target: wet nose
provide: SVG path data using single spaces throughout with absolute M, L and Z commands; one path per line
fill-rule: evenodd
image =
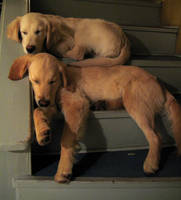
M 33 45 L 28 45 L 26 48 L 27 52 L 29 53 L 33 53 L 34 49 L 35 51 L 35 46 Z
M 38 103 L 40 107 L 45 107 L 49 106 L 50 102 L 49 100 L 39 100 Z

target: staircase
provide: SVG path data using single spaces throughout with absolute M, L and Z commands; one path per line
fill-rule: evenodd
M 10 122 L 3 124 L 4 130 L 8 130 L 5 137 L 1 132 L 0 153 L 2 156 L 0 163 L 8 159 L 8 170 L 12 168 L 13 163 L 16 163 L 13 173 L 8 174 L 8 179 L 6 192 L 10 194 L 0 193 L 0 198 L 9 199 L 24 200 L 40 199 L 49 200 L 67 199 L 108 200 L 112 199 L 116 200 L 125 199 L 147 199 L 154 200 L 162 198 L 168 200 L 172 199 L 176 200 L 181 198 L 181 162 L 176 156 L 173 138 L 170 132 L 167 121 L 164 117 L 157 119 L 160 131 L 163 135 L 163 144 L 164 148 L 162 153 L 161 168 L 159 172 L 152 177 L 145 176 L 142 169 L 142 165 L 147 152 L 148 145 L 141 131 L 125 111 L 95 111 L 91 113 L 88 122 L 88 126 L 85 137 L 81 142 L 82 151 L 77 155 L 77 162 L 74 167 L 73 178 L 72 182 L 68 185 L 55 183 L 53 180 L 59 158 L 59 143 L 63 126 L 63 116 L 53 124 L 53 134 L 52 143 L 44 147 L 39 147 L 35 140 L 30 149 L 26 143 L 11 142 L 24 139 L 29 129 L 28 124 L 29 115 L 23 113 L 30 103 L 30 96 L 27 92 L 29 87 L 26 79 L 20 83 L 13 83 L 8 80 L 4 80 L 3 84 L 7 84 L 9 89 L 14 94 L 5 94 L 2 109 L 6 120 L 10 118 Z M 160 23 L 160 13 L 162 5 L 150 0 L 56 0 L 50 1 L 46 0 L 30 0 L 28 9 L 32 12 L 38 12 L 56 14 L 68 17 L 78 17 L 101 18 L 120 24 L 123 28 L 131 42 L 132 54 L 131 58 L 128 64 L 139 66 L 157 76 L 178 99 L 180 102 L 181 84 L 181 58 L 175 54 L 175 49 L 178 27 L 162 27 Z M 7 24 L 10 18 L 26 13 L 27 5 L 23 0 L 16 6 L 9 0 L 5 0 L 6 6 L 3 17 L 3 22 Z M 7 74 L 10 66 L 15 57 L 23 53 L 20 45 L 14 44 L 12 49 L 11 42 L 6 40 L 4 35 L 4 40 L 8 47 L 2 53 L 11 55 L 8 61 L 1 61 L 6 64 L 8 69 L 0 68 L 2 74 Z M 13 103 L 9 100 L 7 110 L 16 105 L 14 112 L 6 113 L 4 107 L 8 98 L 12 99 L 14 95 L 19 95 L 18 99 Z M 25 111 L 31 114 L 31 109 Z M 16 14 L 11 14 L 13 9 Z M 3 182 L 0 182 L 0 186 L 3 186 Z M 23 102 L 21 99 L 22 95 L 24 98 Z M 70 62 L 66 58 L 65 62 Z M 3 169 L 5 165 L 1 164 Z M 11 127 L 7 125 L 11 123 Z M 17 112 L 20 113 L 17 117 Z

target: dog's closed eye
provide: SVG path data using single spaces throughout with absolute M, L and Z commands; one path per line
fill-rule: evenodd
M 41 33 L 40 32 L 42 31 L 39 30 L 35 31 L 36 36 L 37 35 Z
M 32 82 L 36 84 L 40 84 L 40 81 L 35 79 L 36 80 L 32 80 Z
M 52 80 L 47 83 L 50 85 L 51 85 L 55 83 L 56 81 L 57 80 Z
M 23 31 L 21 32 L 25 35 L 29 34 L 25 31 Z

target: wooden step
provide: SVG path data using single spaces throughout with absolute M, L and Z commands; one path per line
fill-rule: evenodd
M 123 26 L 123 29 L 126 33 L 131 43 L 131 51 L 132 55 L 164 55 L 171 56 L 175 54 L 176 37 L 178 32 L 178 27 L 159 27 L 155 28 L 151 27 L 147 27 L 127 26 Z
M 91 200 L 109 200 L 111 199 L 118 200 L 122 199 L 127 200 L 137 199 L 156 200 L 160 200 L 160 198 L 167 200 L 173 199 L 176 200 L 180 200 L 181 188 L 181 178 L 166 178 L 161 180 L 159 179 L 152 179 L 148 180 L 143 178 L 143 179 L 114 179 L 100 179 L 96 178 L 90 179 L 78 179 L 74 181 L 69 184 L 59 184 L 54 182 L 52 178 L 45 177 L 41 178 L 35 177 L 20 177 L 13 180 L 13 184 L 16 191 L 17 200 L 30 200 L 34 199 L 55 200 L 61 200 L 59 199 L 68 200 L 82 199 Z
M 57 14 L 66 17 L 72 17 L 95 18 L 101 18 L 121 24 L 129 25 L 144 26 L 148 26 L 152 27 L 156 26 L 160 26 L 160 16 L 161 4 L 149 1 L 139 0 L 81 0 L 54 0 L 53 3 L 47 0 L 40 0 L 38 1 L 34 0 L 30 1 L 31 8 L 30 10 L 34 12 L 39 12 L 53 14 Z
M 80 143 L 81 147 L 81 152 L 111 151 L 130 149 L 137 149 L 148 148 L 148 144 L 143 133 L 132 118 L 128 115 L 126 111 L 122 110 L 123 111 L 95 111 L 91 113 L 87 123 L 87 127 L 83 138 Z M 32 146 L 32 154 L 59 154 L 60 150 L 60 146 L 61 136 L 63 129 L 64 122 L 61 118 L 52 124 L 52 139 L 51 143 L 45 146 L 39 146 L 35 140 Z M 160 119 L 162 118 L 157 118 L 157 127 L 159 131 L 163 137 L 163 146 L 167 146 L 174 145 L 174 142 L 172 134 L 168 126 L 166 118 Z
M 72 176 L 71 179 L 72 181 L 78 178 L 94 178 L 92 177 L 99 178 L 130 178 L 128 179 L 135 178 L 149 178 L 153 177 L 157 178 L 176 177 L 181 177 L 181 159 L 178 157 L 176 147 L 168 147 L 162 149 L 161 154 L 160 165 L 160 169 L 156 173 L 151 176 L 145 174 L 143 170 L 143 164 L 149 149 L 135 150 L 109 151 L 104 152 L 84 153 L 79 153 L 75 155 L 76 162 L 74 163 Z M 53 177 L 56 173 L 58 164 L 60 159 L 60 155 L 36 155 L 32 154 L 32 175 L 34 176 Z
M 154 178 L 149 180 L 145 179 L 126 179 L 128 178 L 120 179 L 100 179 L 96 178 L 88 179 L 84 178 L 75 180 L 69 184 L 59 184 L 54 182 L 52 178 L 44 177 L 31 177 L 18 177 L 14 179 L 13 184 L 16 191 L 16 200 L 30 200 L 34 199 L 55 200 L 61 200 L 59 199 L 68 200 L 82 199 L 91 200 L 109 200 L 111 199 L 118 200 L 122 199 L 127 200 L 137 199 L 158 200 L 162 199 L 167 200 L 173 199 L 176 200 L 180 200 L 181 188 L 181 178 L 174 178 L 156 179 Z
M 131 65 L 138 66 L 148 68 L 146 67 L 163 68 L 180 68 L 181 66 L 181 56 L 177 55 L 173 55 L 175 56 L 131 56 L 130 61 L 126 64 Z
M 37 198 L 49 199 L 51 195 L 55 200 L 61 197 L 63 199 L 72 199 L 76 197 L 83 200 L 87 194 L 87 199 L 110 199 L 110 194 L 113 199 L 118 200 L 122 198 L 125 199 L 132 199 L 136 194 L 138 199 L 144 199 L 155 200 L 160 199 L 160 195 L 166 199 L 174 198 L 176 200 L 180 198 L 181 190 L 181 178 L 180 167 L 181 161 L 177 156 L 175 148 L 166 148 L 162 150 L 161 156 L 160 169 L 154 176 L 147 176 L 143 173 L 142 166 L 148 150 L 125 151 L 109 152 L 94 153 L 80 154 L 76 156 L 76 162 L 73 169 L 73 175 L 70 184 L 58 184 L 53 181 L 53 177 L 56 172 L 59 159 L 59 156 L 48 155 L 40 156 L 32 156 L 32 176 L 25 176 L 15 177 L 13 180 L 13 185 L 16 190 L 17 200 L 33 198 L 35 194 Z
M 136 66 L 139 66 L 143 68 L 149 72 L 154 75 L 165 84 L 166 87 L 173 93 L 181 93 L 181 81 L 180 77 L 181 73 L 181 57 L 175 56 L 133 56 L 129 63 L 128 64 Z
M 161 167 L 159 172 L 153 176 L 146 176 L 143 172 L 142 167 L 147 151 L 143 150 L 135 151 L 107 152 L 99 153 L 79 154 L 77 157 L 77 161 L 73 169 L 73 176 L 71 182 L 68 184 L 59 184 L 54 182 L 53 178 L 57 168 L 59 157 L 53 161 L 52 156 L 44 156 L 44 160 L 42 157 L 32 157 L 32 166 L 37 167 L 32 176 L 21 176 L 13 178 L 13 187 L 15 188 L 17 200 L 42 199 L 47 200 L 51 199 L 56 200 L 60 199 L 69 200 L 77 198 L 82 199 L 99 199 L 110 200 L 110 198 L 115 200 L 126 199 L 134 199 L 136 194 L 137 199 L 159 200 L 161 197 L 167 200 L 173 199 L 176 200 L 180 200 L 181 190 L 181 177 L 180 168 L 181 160 L 177 158 L 176 153 L 174 148 L 167 148 L 163 150 L 161 158 Z

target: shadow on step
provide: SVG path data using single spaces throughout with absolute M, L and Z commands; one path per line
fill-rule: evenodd
M 134 151 L 121 151 L 109 152 L 87 153 L 82 153 L 77 155 L 76 158 L 77 161 L 73 169 L 73 178 L 78 177 L 131 177 L 129 178 L 136 177 L 143 177 L 147 176 L 143 172 L 142 167 L 145 157 L 147 153 L 147 150 L 136 150 Z M 162 154 L 161 158 L 160 169 L 153 177 L 181 177 L 181 159 L 177 156 L 175 147 L 171 147 L 162 149 Z M 51 155 L 45 156 L 36 156 L 32 157 L 33 173 L 34 176 L 53 176 L 56 172 L 57 167 L 59 159 L 58 155 Z

